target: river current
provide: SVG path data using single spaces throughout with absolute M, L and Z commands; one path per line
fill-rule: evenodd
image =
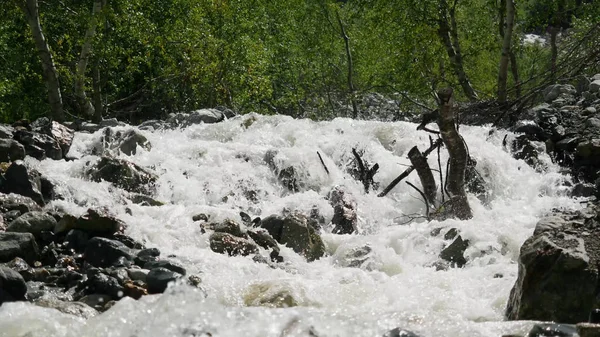
M 569 180 L 548 157 L 541 157 L 548 168 L 539 172 L 513 157 L 502 145 L 503 138 L 513 139 L 515 135 L 485 127 L 461 126 L 460 130 L 487 186 L 487 198 L 468 197 L 475 216 L 470 220 L 423 221 L 425 206 L 417 192 L 401 181 L 385 198 L 366 192 L 346 171 L 354 147 L 365 153 L 363 159 L 381 166 L 374 179 L 383 188 L 410 165 L 406 153 L 416 144 L 423 152 L 429 145 L 429 135 L 409 122 L 381 122 L 340 119 L 321 123 L 282 116 L 245 115 L 216 124 L 196 125 L 181 129 L 151 132 L 141 131 L 153 145 L 150 151 L 139 148 L 134 156 L 119 155 L 151 170 L 159 176 L 154 197 L 167 204 L 154 207 L 138 206 L 126 200 L 124 192 L 107 182 L 97 183 L 84 179 L 84 169 L 98 157 L 88 154 L 102 133 L 77 134 L 69 154 L 80 159 L 68 161 L 25 159 L 53 181 L 64 200 L 53 201 L 48 207 L 79 215 L 90 207 L 104 206 L 129 225 L 126 234 L 172 257 L 202 279 L 202 290 L 176 283 L 161 295 L 146 296 L 137 301 L 126 297 L 104 314 L 85 320 L 26 303 L 7 303 L 0 308 L 0 336 L 80 336 L 125 337 L 204 336 L 309 337 L 381 336 L 393 327 L 408 329 L 424 337 L 489 337 L 512 333 L 526 334 L 533 322 L 505 322 L 503 316 L 509 293 L 515 281 L 520 246 L 533 231 L 537 221 L 556 207 L 577 208 L 580 202 L 567 197 L 565 182 Z M 358 234 L 336 236 L 327 225 L 321 234 L 327 248 L 327 256 L 310 263 L 287 247 L 281 249 L 285 261 L 274 267 L 253 261 L 252 257 L 231 257 L 210 251 L 208 237 L 191 217 L 204 212 L 213 222 L 229 218 L 240 221 L 239 211 L 262 217 L 288 210 L 310 213 L 315 207 L 328 223 L 334 214 L 325 196 L 336 185 L 342 185 L 356 198 L 359 223 Z M 436 271 L 440 251 L 451 242 L 440 236 L 432 236 L 432 231 L 442 229 L 442 233 L 454 227 L 470 244 L 464 255 L 468 261 L 465 267 Z M 281 165 L 294 166 L 302 184 L 298 194 L 287 191 L 262 159 L 268 150 L 279 150 L 275 160 Z M 367 261 L 358 267 L 348 267 L 347 254 L 366 245 L 371 248 Z M 268 299 L 280 293 L 292 297 L 296 306 L 283 308 L 273 307 Z M 430 166 L 437 169 L 438 163 L 436 151 L 429 156 Z M 420 187 L 416 171 L 406 179 Z M 243 193 L 254 190 L 257 200 L 249 200 Z M 316 153 L 320 152 L 330 173 L 326 173 Z M 441 163 L 448 159 L 442 147 Z

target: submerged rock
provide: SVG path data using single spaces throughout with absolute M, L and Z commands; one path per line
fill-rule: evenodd
M 86 247 L 84 254 L 85 260 L 92 265 L 98 267 L 107 267 L 119 261 L 119 258 L 123 257 L 127 260 L 132 261 L 134 255 L 131 249 L 122 243 L 118 241 L 100 237 L 95 237 L 90 239 Z
M 129 156 L 136 154 L 138 147 L 149 151 L 153 148 L 148 139 L 138 131 L 132 128 L 133 129 L 115 131 L 113 128 L 108 127 L 103 130 L 101 138 L 93 150 L 91 154 L 102 155 L 108 155 L 112 153 L 122 153 Z
M 258 249 L 256 244 L 244 238 L 233 236 L 232 234 L 221 232 L 216 232 L 211 235 L 209 239 L 210 243 L 210 248 L 215 252 L 223 254 L 227 254 L 233 256 L 239 255 L 244 256 L 250 255 L 258 253 Z
M 467 261 L 464 256 L 464 251 L 468 248 L 469 244 L 469 240 L 463 240 L 459 234 L 451 244 L 442 250 L 440 254 L 440 258 L 450 263 L 451 266 L 462 267 L 466 264 Z
M 575 326 L 567 324 L 543 323 L 539 323 L 534 325 L 526 337 L 578 337 L 577 331 Z
M 329 197 L 330 203 L 334 209 L 334 215 L 332 219 L 332 223 L 334 226 L 333 233 L 338 234 L 351 234 L 357 230 L 358 219 L 356 210 L 357 206 L 356 201 L 350 194 L 341 187 L 337 186 L 330 192 Z
M 398 328 L 394 328 L 383 335 L 383 337 L 418 337 L 420 336 L 410 331 Z
M 165 268 L 159 267 L 151 270 L 147 275 L 147 279 L 148 293 L 153 294 L 159 293 L 163 293 L 168 287 L 169 283 L 174 282 L 180 278 L 182 278 L 180 274 Z
M 42 307 L 48 308 L 55 309 L 63 313 L 72 315 L 86 319 L 92 318 L 100 313 L 97 310 L 86 304 L 82 302 L 72 302 L 62 301 L 58 299 L 52 298 L 42 298 L 32 302 L 35 304 Z

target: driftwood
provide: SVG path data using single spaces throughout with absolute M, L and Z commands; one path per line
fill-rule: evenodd
M 376 163 L 373 167 L 369 168 L 366 162 L 365 163 L 357 152 L 355 148 L 353 148 L 352 151 L 358 165 L 360 172 L 359 179 L 363 184 L 365 193 L 369 193 L 369 188 L 375 184 L 373 178 L 379 168 L 379 164 Z
M 430 206 L 428 201 L 426 195 L 413 184 L 409 182 L 406 182 L 406 184 L 407 184 L 417 191 L 421 196 L 422 197 L 426 207 L 426 219 L 430 220 L 430 214 L 429 210 Z
M 426 158 L 419 150 L 417 146 L 414 146 L 408 153 L 408 157 L 416 171 L 419 176 L 421 183 L 423 187 L 423 196 L 425 200 L 428 204 L 435 204 L 436 191 L 437 189 L 434 177 Z
M 378 197 L 382 197 L 386 195 L 401 181 L 405 178 L 411 173 L 415 170 L 414 166 L 410 166 L 389 184 L 382 192 L 378 194 Z M 426 157 L 434 150 L 442 145 L 442 139 L 438 139 L 433 143 L 432 143 L 428 149 L 421 154 Z
M 440 100 L 440 114 L 437 122 L 438 124 L 442 139 L 449 153 L 449 171 L 446 180 L 446 189 L 451 200 L 453 214 L 458 218 L 462 220 L 472 218 L 472 212 L 467 197 L 465 189 L 465 173 L 468 161 L 468 153 L 464 141 L 458 132 L 456 126 L 453 108 L 453 92 L 452 88 L 440 89 L 437 94 Z
M 325 170 L 328 175 L 330 174 L 330 173 L 322 158 L 321 154 L 317 151 L 317 154 L 319 158 L 321 163 Z

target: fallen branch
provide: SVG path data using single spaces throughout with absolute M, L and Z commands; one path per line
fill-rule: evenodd
M 321 163 L 325 170 L 328 175 L 330 174 L 330 173 L 322 158 L 321 154 L 317 151 L 317 153 Z
M 353 147 L 352 152 L 357 162 L 360 171 L 360 175 L 359 179 L 363 184 L 365 190 L 365 194 L 369 192 L 369 186 L 375 185 L 373 178 L 380 166 L 376 163 L 373 167 L 369 168 L 367 164 L 363 161 L 358 153 Z
M 388 185 L 382 192 L 378 194 L 378 197 L 382 197 L 388 194 L 396 185 L 410 174 L 415 168 L 412 166 L 410 166 Z M 422 153 L 423 156 L 426 157 L 435 149 L 441 146 L 443 142 L 442 141 L 441 139 L 437 139 L 427 150 Z
M 419 176 L 424 193 L 424 197 L 430 204 L 435 204 L 435 198 L 437 189 L 434 177 L 426 158 L 419 150 L 417 146 L 415 146 L 408 152 L 408 157 L 416 171 Z
M 421 196 L 422 197 L 426 207 L 426 218 L 429 219 L 429 203 L 424 193 L 420 190 L 413 184 L 409 182 L 406 182 L 406 183 L 418 192 Z

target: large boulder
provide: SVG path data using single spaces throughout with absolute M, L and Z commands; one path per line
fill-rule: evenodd
M 190 112 L 192 113 L 183 113 L 171 114 L 167 120 L 168 123 L 175 127 L 176 126 L 186 127 L 191 125 L 205 123 L 207 124 L 220 122 L 224 120 L 225 116 L 223 112 L 217 109 L 200 109 Z
M 0 192 L 8 194 L 10 193 L 14 193 L 31 198 L 40 205 L 45 205 L 45 201 L 42 192 L 42 183 L 40 174 L 36 171 L 27 167 L 23 162 L 19 160 L 12 163 L 5 172 L 2 179 L 0 179 Z
M 63 158 L 63 152 L 58 141 L 49 135 L 26 130 L 21 127 L 14 132 L 14 139 L 23 144 L 27 155 L 35 158 L 41 160 L 48 158 L 59 160 Z
M 12 126 L 8 125 L 0 125 L 0 139 L 12 139 L 13 137 L 14 129 Z
M 529 320 L 552 321 L 567 323 L 575 323 L 587 321 L 589 313 L 600 304 L 598 297 L 600 291 L 597 287 L 599 278 L 598 267 L 600 260 L 600 239 L 599 206 L 591 205 L 582 211 L 559 213 L 539 221 L 532 236 L 525 241 L 520 252 L 518 278 L 510 294 L 505 316 L 511 320 Z
M 0 193 L 0 212 L 6 213 L 12 211 L 17 211 L 22 214 L 33 211 L 41 211 L 41 208 L 32 198 L 13 193 L 8 194 Z
M 124 189 L 130 192 L 143 193 L 147 193 L 149 189 L 149 185 L 153 184 L 158 179 L 155 175 L 141 167 L 131 162 L 120 159 L 103 156 L 93 168 L 88 171 L 88 174 L 93 181 L 107 181 L 112 183 L 116 186 Z
M 18 257 L 22 258 L 32 266 L 39 257 L 39 252 L 37 244 L 34 237 L 31 233 L 1 232 L 0 233 L 0 263 L 8 262 Z
M 268 231 L 271 236 L 278 242 L 291 248 L 297 253 L 305 256 L 308 261 L 312 261 L 321 258 L 325 253 L 325 246 L 320 236 L 307 217 L 299 213 L 293 213 L 284 217 L 276 215 L 272 215 L 262 220 L 260 226 Z
M 544 101 L 549 103 L 557 99 L 562 94 L 575 95 L 577 91 L 575 87 L 571 85 L 567 84 L 563 85 L 559 84 L 554 84 L 545 88 L 542 93 L 544 98 Z
M 21 144 L 14 140 L 10 139 L 0 139 L 0 162 L 9 162 L 17 160 L 24 159 L 25 157 L 25 148 Z

